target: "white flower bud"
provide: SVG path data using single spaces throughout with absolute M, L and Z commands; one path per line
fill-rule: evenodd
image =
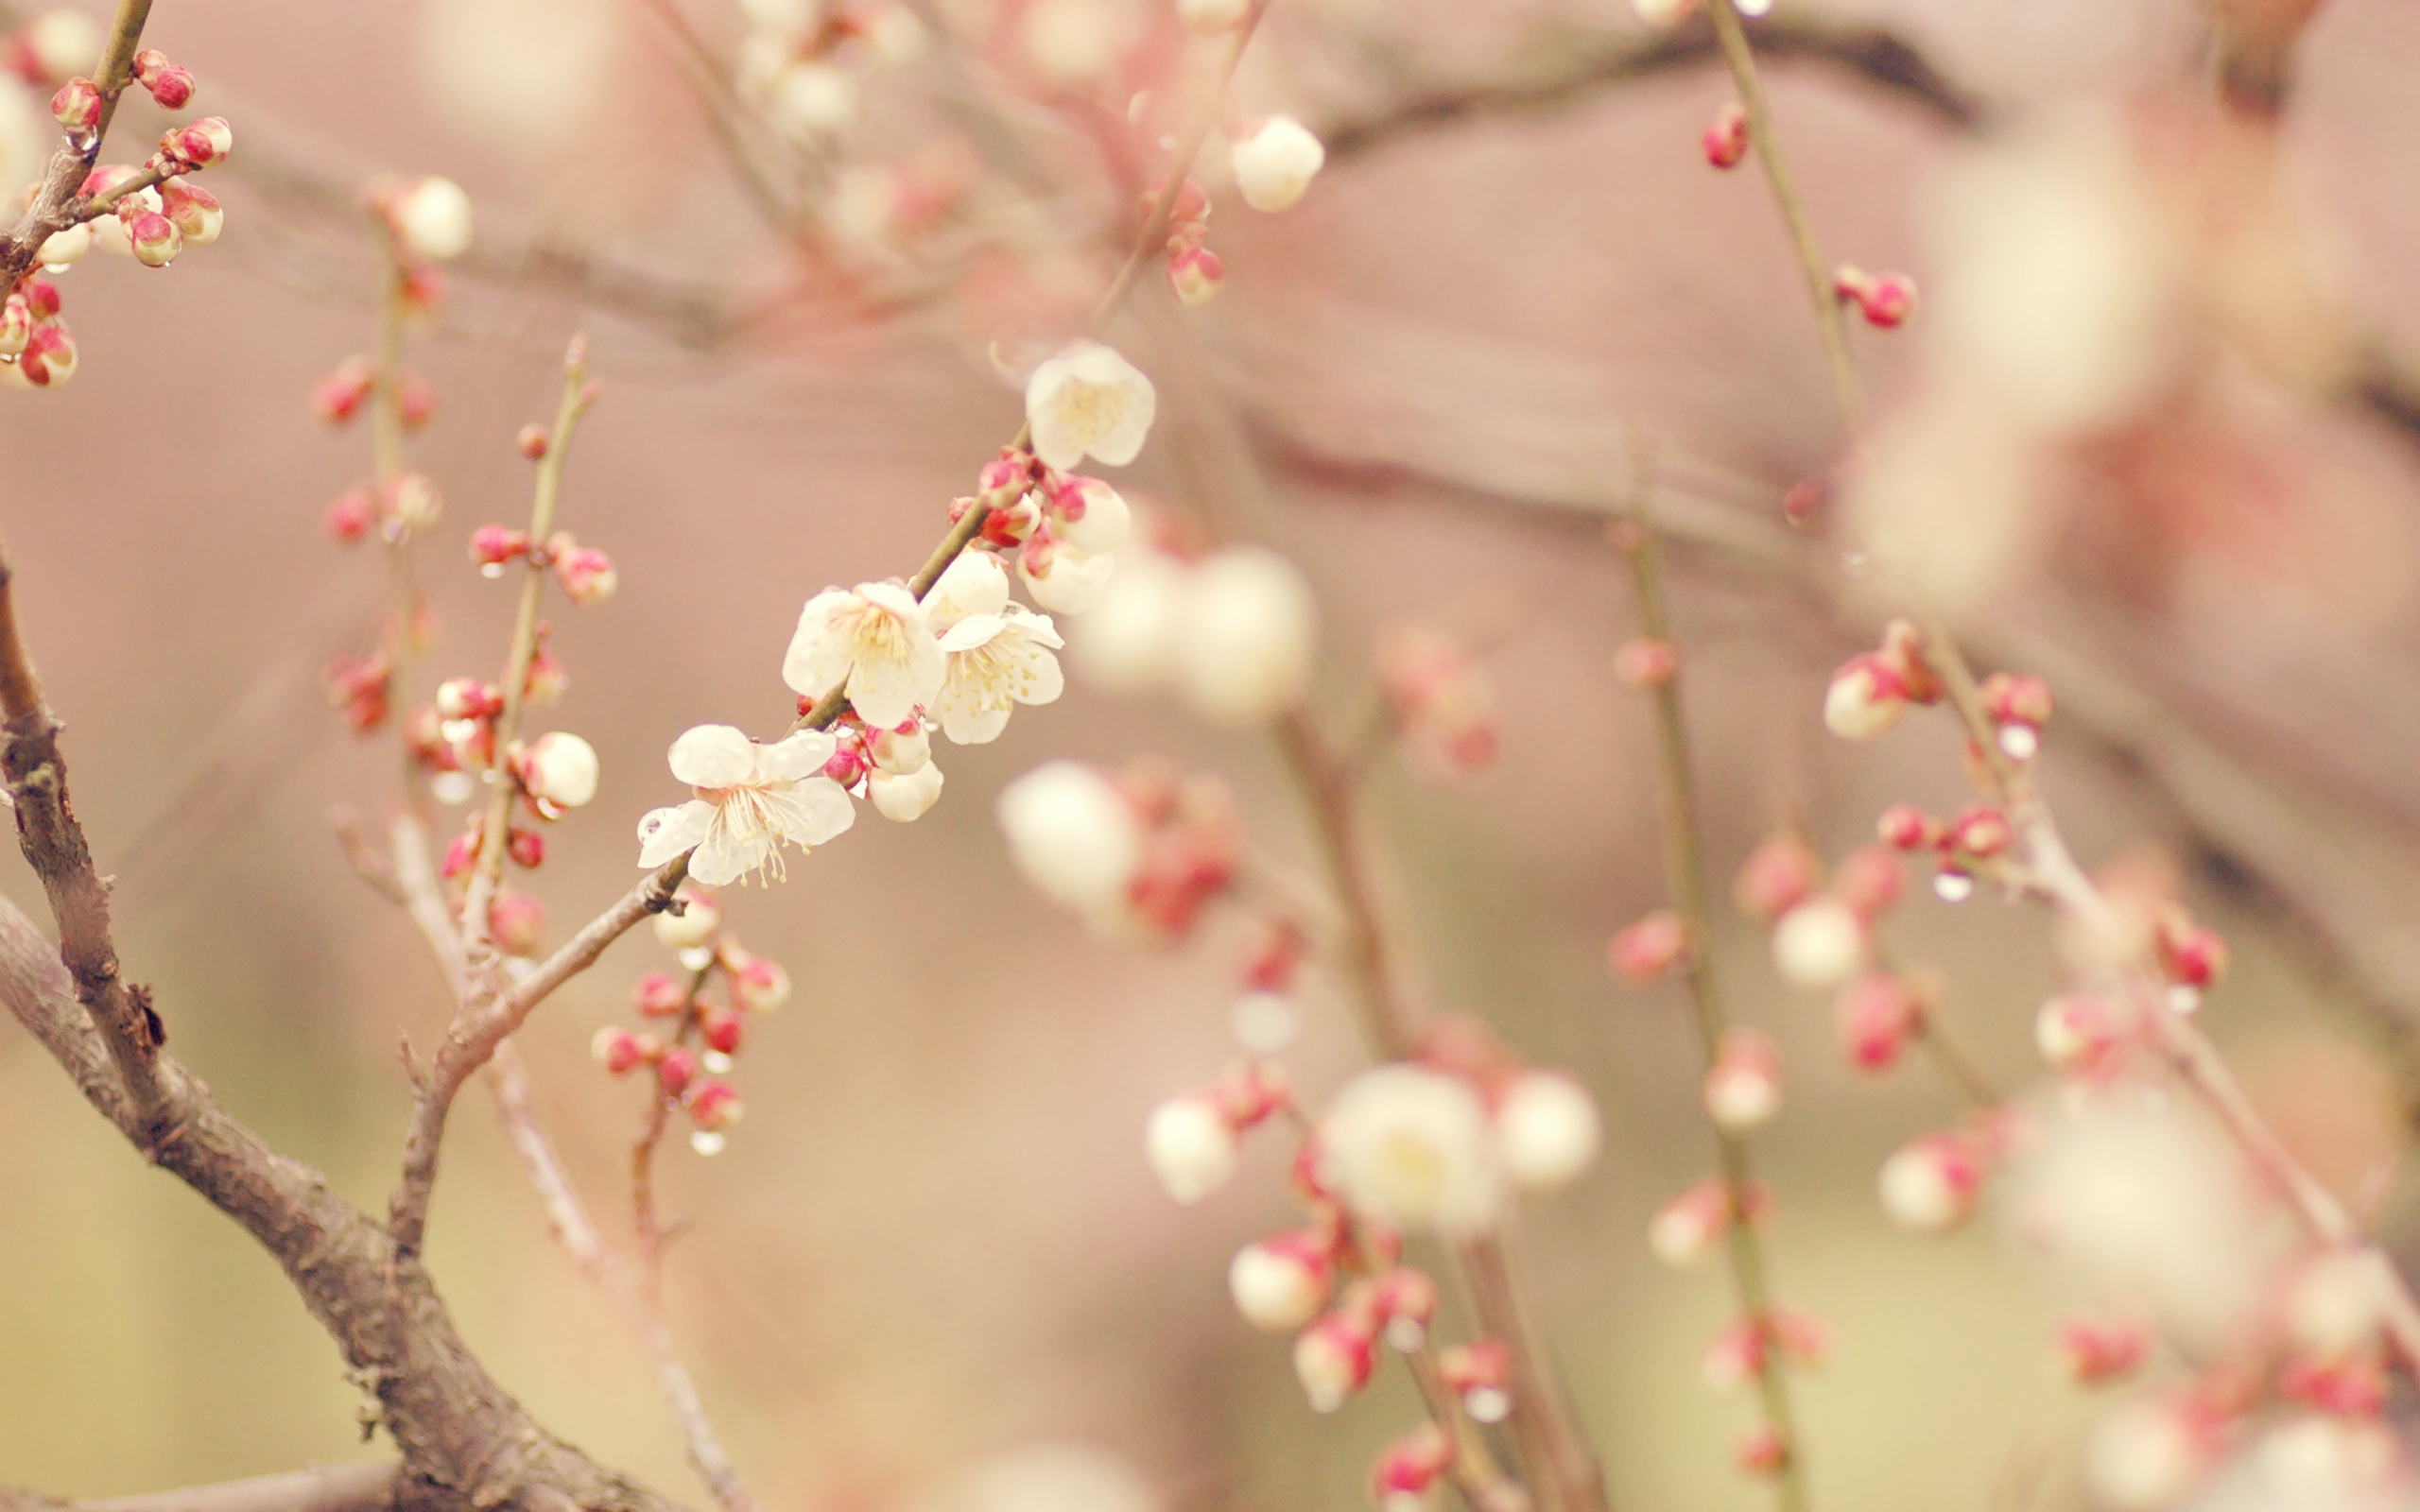
M 1114 782 L 1093 767 L 1062 759 L 1046 764 L 1009 784 L 1000 794 L 996 813 L 1016 865 L 1040 892 L 1067 906 L 1089 915 L 1122 903 L 1142 855 L 1140 824 L 1131 803 Z
M 1090 553 L 1114 552 L 1124 546 L 1132 534 L 1132 513 L 1130 506 L 1116 490 L 1102 480 L 1087 478 L 1080 488 L 1084 508 L 1080 518 L 1063 519 L 1057 530 L 1062 538 Z
M 1334 1168 L 1343 1199 L 1357 1212 L 1401 1229 L 1433 1229 L 1453 1238 L 1477 1233 L 1494 1224 L 1502 1204 L 1503 1183 L 1499 1155 L 1484 1107 L 1471 1086 L 1458 1078 L 1410 1064 L 1390 1064 L 1361 1073 L 1338 1091 L 1320 1125 L 1320 1143 Z
M 908 773 L 895 773 L 878 768 L 868 775 L 868 795 L 876 811 L 894 821 L 912 822 L 930 810 L 941 797 L 944 777 L 937 765 L 929 762 Z
M 1325 1305 L 1331 1291 L 1332 1267 L 1304 1234 L 1287 1232 L 1248 1245 L 1237 1252 L 1230 1265 L 1229 1285 L 1238 1313 L 1253 1329 L 1271 1333 L 1288 1332 L 1309 1322 Z
M 1019 576 L 1031 598 L 1043 609 L 1057 614 L 1080 615 L 1092 610 L 1104 596 L 1116 568 L 1116 558 L 1108 553 L 1094 553 L 1064 541 L 1052 544 L 1040 554 L 1038 569 L 1027 553 L 1019 553 Z
M 81 222 L 55 232 L 45 239 L 37 254 L 37 260 L 46 266 L 60 266 L 73 264 L 93 248 L 95 234 L 92 222 Z
M 1720 1054 L 1704 1079 L 1702 1097 L 1709 1117 L 1720 1129 L 1741 1134 L 1770 1122 L 1781 1111 L 1782 1094 L 1777 1050 L 1769 1037 L 1750 1029 L 1733 1029 L 1726 1034 Z
M 1271 213 L 1284 211 L 1301 199 L 1324 163 L 1324 149 L 1316 136 L 1290 115 L 1271 116 L 1249 135 L 1235 143 L 1230 154 L 1237 189 L 1253 209 Z
M 889 729 L 875 730 L 868 744 L 875 765 L 885 772 L 904 776 L 919 771 L 928 763 L 930 756 L 929 734 L 920 721 L 908 730 Z
M 1897 724 L 1909 705 L 1904 683 L 1894 671 L 1876 655 L 1856 657 L 1835 673 L 1826 689 L 1823 717 L 1828 730 L 1841 739 L 1860 742 L 1877 737 Z
M 1228 1181 L 1237 1164 L 1238 1142 L 1235 1128 L 1215 1100 L 1203 1095 L 1186 1095 L 1166 1101 L 1153 1109 L 1147 1129 L 1147 1158 L 1173 1200 L 1189 1206 Z
M 594 748 L 582 738 L 567 732 L 554 731 L 541 736 L 528 747 L 524 762 L 524 781 L 532 796 L 558 808 L 569 809 L 583 806 L 595 798 L 599 777 L 599 763 Z
M 1098 685 L 1113 693 L 1133 693 L 1172 685 L 1180 676 L 1179 645 L 1190 570 L 1159 551 L 1140 550 L 1118 554 L 1115 570 L 1097 606 L 1069 628 L 1070 653 L 1080 669 Z
M 1556 1072 L 1531 1071 L 1519 1075 L 1505 1091 L 1495 1111 L 1496 1130 L 1505 1169 L 1518 1186 L 1535 1191 L 1563 1187 L 1585 1173 L 1594 1164 L 1600 1143 L 1600 1124 L 1596 1105 L 1586 1090 L 1574 1078 Z
M 1902 1227 L 1920 1233 L 1939 1233 L 1955 1228 L 1971 1215 L 1979 1194 L 1982 1171 L 1974 1151 L 1962 1141 L 1948 1135 L 1927 1135 L 1914 1140 L 1889 1158 L 1880 1169 L 1877 1184 L 1880 1202 L 1887 1215 Z
M 721 917 L 718 905 L 713 899 L 685 889 L 682 894 L 684 905 L 680 915 L 665 911 L 654 916 L 653 929 L 659 942 L 675 951 L 685 951 L 701 947 L 712 941 L 719 931 Z
M 1772 936 L 1772 954 L 1778 971 L 1790 985 L 1813 990 L 1831 990 L 1848 982 L 1866 963 L 1865 927 L 1855 912 L 1838 899 L 1817 898 L 1790 910 L 1779 920 Z
M 406 248 L 419 258 L 433 262 L 449 261 L 461 255 L 471 246 L 473 208 L 469 197 L 457 183 L 445 178 L 433 176 L 421 179 L 393 200 L 391 211 L 397 233 Z
M 1316 617 L 1311 593 L 1300 571 L 1283 557 L 1262 548 L 1245 547 L 1219 551 L 1193 571 L 1179 628 L 1179 655 L 1184 698 L 1197 713 L 1215 722 L 1238 726 L 1264 722 L 1297 703 L 1308 689 L 1313 666 Z

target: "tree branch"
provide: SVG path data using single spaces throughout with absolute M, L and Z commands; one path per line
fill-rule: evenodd
M 314 1467 L 297 1471 L 130 1496 L 79 1501 L 62 1500 L 0 1487 L 0 1512 L 395 1512 L 401 1469 L 391 1464 L 350 1463 Z

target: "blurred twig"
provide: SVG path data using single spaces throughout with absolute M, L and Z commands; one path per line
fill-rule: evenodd
M 320 1465 L 302 1470 L 130 1496 L 78 1501 L 51 1498 L 0 1486 L 0 1512 L 391 1512 L 398 1501 L 400 1468 L 389 1463 Z

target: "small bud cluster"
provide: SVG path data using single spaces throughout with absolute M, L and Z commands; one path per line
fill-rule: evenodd
M 909 63 L 923 52 L 927 35 L 914 9 L 896 0 L 856 0 L 825 6 L 802 0 L 752 0 L 742 8 L 752 26 L 739 50 L 735 87 L 739 98 L 788 141 L 818 155 L 837 156 L 840 141 L 860 116 L 864 80 L 879 71 Z
M 1496 708 L 1495 681 L 1484 663 L 1460 642 L 1436 630 L 1405 626 L 1386 636 L 1378 650 L 1377 672 L 1396 733 L 1415 771 L 1439 779 L 1474 773 L 1493 764 L 1501 747 L 1502 733 Z
M 1180 183 L 1170 206 L 1165 273 L 1171 292 L 1186 306 L 1199 306 L 1214 299 L 1223 284 L 1224 271 L 1220 258 L 1206 247 L 1211 201 L 1200 185 L 1188 179 Z M 1164 181 L 1144 196 L 1143 215 L 1153 213 L 1167 189 Z
M 747 1020 L 781 1008 L 791 993 L 790 976 L 777 961 L 747 952 L 722 926 L 722 914 L 715 889 L 685 882 L 677 896 L 677 907 L 655 916 L 658 940 L 676 953 L 681 973 L 650 972 L 634 985 L 635 1011 L 650 1027 L 638 1030 L 617 1025 L 599 1029 L 591 1048 L 609 1074 L 619 1076 L 646 1067 L 654 1076 L 656 1108 L 683 1110 L 692 1125 L 690 1144 L 701 1156 L 724 1149 L 728 1130 L 745 1109 L 736 1090 L 725 1079 L 747 1037 Z M 708 996 L 718 984 L 720 1003 Z
M 1229 156 L 1237 190 L 1252 209 L 1271 214 L 1288 210 L 1302 199 L 1325 162 L 1325 149 L 1316 135 L 1291 115 L 1279 114 L 1261 120 L 1235 138 Z
M 1931 705 L 1943 698 L 1945 688 L 1924 656 L 1925 636 L 1910 621 L 1893 620 L 1886 627 L 1879 649 L 1854 657 L 1834 673 L 1827 688 L 1824 709 L 1824 722 L 1833 734 L 1846 740 L 1866 742 L 1893 728 L 1910 704 Z
M 1907 274 L 1896 272 L 1869 273 L 1845 264 L 1834 275 L 1834 293 L 1842 302 L 1854 304 L 1869 324 L 1879 329 L 1895 329 L 1912 317 L 1916 302 L 1916 285 Z
M 1039 891 L 1081 914 L 1097 932 L 1110 937 L 1180 938 L 1190 933 L 1206 904 L 1225 892 L 1235 880 L 1242 842 L 1232 794 L 1222 781 L 1206 774 L 1181 775 L 1158 762 L 1139 761 L 1115 776 L 1063 759 L 1045 765 L 1010 784 L 1001 795 L 997 812 L 1015 863 Z
M 365 187 L 363 199 L 375 221 L 384 229 L 397 266 L 406 271 L 407 292 L 413 292 L 412 276 L 417 275 L 417 303 L 431 303 L 436 291 L 434 265 L 456 260 L 470 249 L 474 233 L 474 208 L 467 193 L 451 180 L 434 175 L 408 180 L 379 179 Z

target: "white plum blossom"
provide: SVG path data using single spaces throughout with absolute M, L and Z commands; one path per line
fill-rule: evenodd
M 1174 1201 L 1190 1206 L 1232 1177 L 1237 1162 L 1238 1141 L 1235 1126 L 1213 1098 L 1197 1093 L 1167 1100 L 1154 1108 L 1147 1126 L 1146 1156 Z
M 418 180 L 393 198 L 389 207 L 396 233 L 406 249 L 422 259 L 434 262 L 451 261 L 468 250 L 473 239 L 473 205 L 466 192 L 451 180 L 431 175 Z
M 1352 1210 L 1403 1230 L 1430 1229 L 1451 1238 L 1471 1236 L 1493 1225 L 1503 1202 L 1504 1179 L 1495 1134 L 1478 1093 L 1464 1081 L 1420 1066 L 1397 1063 L 1364 1071 L 1339 1090 L 1319 1125 L 1319 1141 L 1341 1194 Z
M 581 807 L 594 799 L 599 780 L 599 761 L 592 746 L 579 735 L 554 730 L 532 741 L 521 765 L 522 781 L 532 798 L 557 810 Z
M 844 790 L 821 771 L 836 747 L 832 735 L 817 730 L 799 731 L 771 746 L 758 746 L 734 726 L 707 725 L 689 730 L 671 746 L 667 760 L 674 777 L 691 785 L 697 798 L 683 805 L 653 810 L 640 821 L 641 867 L 657 867 L 689 850 L 688 875 L 708 885 L 725 885 L 755 873 L 779 878 L 784 869 L 780 848 L 786 841 L 805 852 L 850 829 L 856 813 Z
M 943 787 L 943 776 L 937 764 L 928 761 L 911 772 L 898 773 L 877 768 L 867 775 L 868 796 L 876 810 L 886 817 L 902 823 L 917 820 L 937 802 Z
M 1317 137 L 1292 116 L 1281 114 L 1270 117 L 1233 145 L 1230 157 L 1237 188 L 1251 208 L 1269 213 L 1283 212 L 1301 199 L 1324 163 L 1324 148 Z
M 1096 608 L 1105 594 L 1115 571 L 1116 558 L 1106 552 L 1091 552 L 1064 540 L 1048 543 L 1038 551 L 1020 552 L 1019 576 L 1029 595 L 1042 607 L 1059 613 L 1080 615 Z
M 938 697 L 945 674 L 945 658 L 936 640 L 929 615 L 903 584 L 890 581 L 859 584 L 855 590 L 829 588 L 807 601 L 784 662 L 785 683 L 803 696 L 817 697 L 846 679 L 850 703 L 868 725 L 888 728 L 901 724 Z
M 1264 722 L 1292 706 L 1307 691 L 1313 667 L 1315 611 L 1310 590 L 1299 570 L 1280 555 L 1257 546 L 1221 550 L 1193 569 L 1177 631 L 1181 688 L 1188 706 L 1208 721 L 1237 726 Z
M 1034 455 L 1052 468 L 1072 471 L 1088 455 L 1112 467 L 1129 464 L 1139 454 L 1154 417 L 1156 397 L 1150 380 L 1112 348 L 1098 343 L 1079 341 L 1039 366 L 1027 383 L 1026 407 Z
M 1309 1238 L 1301 1233 L 1284 1233 L 1250 1244 L 1236 1253 L 1228 1271 L 1231 1294 L 1240 1315 L 1256 1330 L 1271 1333 L 1290 1332 L 1309 1322 L 1326 1305 L 1332 1291 L 1333 1267 Z
M 1564 1186 L 1586 1172 L 1594 1162 L 1600 1143 L 1600 1123 L 1593 1098 L 1576 1079 L 1557 1072 L 1529 1071 L 1513 1079 L 1501 1096 L 1495 1113 L 1495 1126 L 1506 1173 L 1524 1189 L 1546 1190 Z
M 989 553 L 963 552 L 934 586 L 932 622 L 941 634 L 939 644 L 946 659 L 945 680 L 931 707 L 946 736 L 958 744 L 987 744 L 1002 733 L 1015 703 L 1037 705 L 1054 702 L 1063 691 L 1063 676 L 1053 652 L 1064 644 L 1049 618 L 1010 601 L 1006 572 Z
M 997 816 L 1019 870 L 1046 896 L 1085 914 L 1104 913 L 1122 904 L 1142 855 L 1143 837 L 1139 818 L 1125 795 L 1104 774 L 1077 761 L 1058 760 L 1043 765 L 1009 784 L 999 795 Z

